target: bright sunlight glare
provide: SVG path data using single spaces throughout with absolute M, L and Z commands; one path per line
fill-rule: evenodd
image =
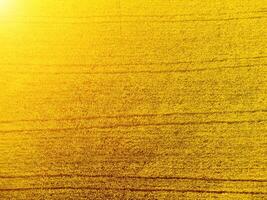
M 0 9 L 4 9 L 7 5 L 9 1 L 10 0 L 0 0 Z
M 4 15 L 8 13 L 9 13 L 10 6 L 11 4 L 11 0 L 0 0 L 0 16 L 4 14 Z

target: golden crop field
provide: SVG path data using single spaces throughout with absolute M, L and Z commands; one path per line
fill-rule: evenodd
M 250 200 L 267 199 L 267 23 L 267 0 L 83 0 L 0 0 L 0 200 L 71 199 L 107 200 L 112 199 L 128 200 L 145 199 L 187 200 L 216 199 Z

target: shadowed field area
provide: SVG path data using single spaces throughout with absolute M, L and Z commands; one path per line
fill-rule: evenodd
M 267 198 L 267 66 L 266 42 L 267 6 L 266 1 L 256 0 L 241 1 L 235 0 L 217 1 L 205 0 L 155 0 L 151 1 L 137 0 L 67 0 L 63 1 L 45 0 L 40 1 L 28 0 L 22 1 L 15 0 L 0 4 L 0 199 L 32 200 L 39 199 L 164 199 L 168 200 L 187 199 L 227 199 L 254 200 Z

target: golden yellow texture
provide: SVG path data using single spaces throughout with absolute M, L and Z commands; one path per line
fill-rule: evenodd
M 267 88 L 266 47 L 267 2 L 263 0 L 78 0 L 0 0 L 0 199 L 30 200 L 35 199 L 167 199 L 232 199 L 236 200 L 267 199 Z

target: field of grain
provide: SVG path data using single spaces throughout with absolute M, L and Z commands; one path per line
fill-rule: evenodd
M 267 199 L 267 33 L 267 2 L 263 0 L 123 0 L 41 0 L 7 1 L 0 4 L 0 195 L 0 200 L 71 199 L 75 200 L 84 199 L 100 200 L 125 199 L 147 199 L 186 200 L 217 199 L 250 200 Z

